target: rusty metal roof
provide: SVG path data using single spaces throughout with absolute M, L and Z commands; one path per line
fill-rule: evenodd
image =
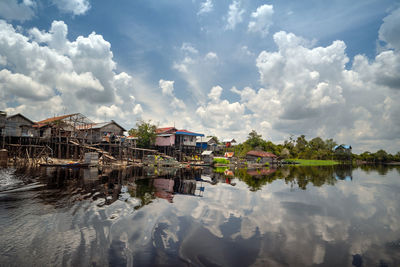
M 38 122 L 36 123 L 40 124 L 44 124 L 57 121 L 62 120 L 66 118 L 67 118 L 80 114 L 78 113 L 74 113 L 76 114 L 72 114 L 60 116 L 49 118 L 46 119 Z
M 254 157 L 269 158 L 276 158 L 278 157 L 274 154 L 269 152 L 261 151 L 250 151 L 245 155 L 256 156 Z
M 156 129 L 156 133 L 159 134 L 171 131 L 172 129 L 174 132 L 178 130 L 174 127 L 164 127 L 162 128 L 158 128 Z

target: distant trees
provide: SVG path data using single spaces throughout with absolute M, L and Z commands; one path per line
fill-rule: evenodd
M 398 152 L 394 155 L 387 153 L 385 150 L 381 149 L 374 153 L 367 151 L 366 151 L 360 154 L 361 155 L 356 155 L 356 157 L 359 161 L 360 160 L 371 163 L 379 163 L 390 162 L 395 161 L 400 162 L 400 151 Z
M 137 146 L 143 148 L 149 148 L 149 147 L 154 145 L 156 138 L 156 132 L 157 126 L 153 124 L 152 124 L 150 120 L 148 121 L 141 120 L 136 123 L 136 128 L 133 128 L 128 131 L 129 135 L 135 136 L 138 137 Z
M 257 150 L 266 151 L 279 155 L 281 150 L 284 147 L 281 145 L 276 145 L 270 141 L 265 141 L 260 134 L 259 134 L 254 130 L 252 130 L 248 135 L 247 140 L 241 144 L 237 145 L 236 148 L 239 153 L 240 156 L 245 156 L 249 151 L 253 150 Z

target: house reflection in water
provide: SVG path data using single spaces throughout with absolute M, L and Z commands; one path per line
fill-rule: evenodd
M 156 197 L 165 199 L 172 203 L 175 194 L 183 194 L 188 195 L 201 196 L 204 191 L 204 186 L 202 185 L 202 181 L 199 182 L 195 180 L 188 180 L 179 178 L 171 179 L 162 178 L 158 178 L 153 180 L 153 184 L 155 191 L 155 195 Z
M 352 175 L 352 168 L 347 166 L 342 167 L 344 166 L 339 165 L 335 170 L 335 176 L 336 180 L 352 181 L 353 180 Z

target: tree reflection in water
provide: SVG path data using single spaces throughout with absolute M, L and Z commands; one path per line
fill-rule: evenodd
M 233 170 L 225 167 L 216 169 L 208 168 L 161 168 L 147 167 L 143 168 L 101 169 L 94 168 L 86 169 L 56 168 L 18 168 L 15 173 L 23 180 L 34 177 L 38 178 L 45 186 L 38 196 L 43 202 L 59 207 L 71 206 L 75 201 L 90 200 L 95 201 L 99 207 L 112 204 L 117 200 L 130 201 L 136 201 L 133 208 L 138 209 L 153 202 L 157 198 L 165 199 L 169 202 L 173 202 L 174 195 L 179 194 L 202 196 L 205 183 L 211 184 L 224 183 L 235 186 L 237 179 L 247 184 L 250 191 L 256 191 L 277 180 L 282 180 L 293 189 L 297 187 L 305 191 L 310 184 L 319 187 L 325 185 L 334 185 L 338 180 L 352 181 L 352 173 L 354 169 L 350 166 L 342 165 L 335 166 L 288 166 L 279 168 L 249 169 L 245 168 Z M 361 166 L 360 169 L 366 172 L 376 172 L 382 176 L 393 168 L 400 169 L 393 166 Z

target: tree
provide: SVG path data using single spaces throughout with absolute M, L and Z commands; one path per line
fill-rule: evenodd
M 388 155 L 386 151 L 382 149 L 381 149 L 375 153 L 375 161 L 382 162 L 386 162 L 388 159 Z
M 297 138 L 296 143 L 295 149 L 297 153 L 299 153 L 304 152 L 308 145 L 308 143 L 306 139 L 305 140 L 305 135 L 302 135 Z
M 248 145 L 253 149 L 258 148 L 263 148 L 265 142 L 258 133 L 254 130 L 253 130 L 249 133 L 248 138 L 245 142 Z
M 156 132 L 157 126 L 153 124 L 152 124 L 150 120 L 147 122 L 143 120 L 136 122 L 136 129 L 133 128 L 128 131 L 129 135 L 132 135 L 138 137 L 138 146 L 144 148 L 148 148 L 153 145 L 154 145 L 156 138 Z
M 217 144 L 220 144 L 220 142 L 218 138 L 218 137 L 210 135 L 211 136 L 207 136 L 207 138 L 213 138 Z

